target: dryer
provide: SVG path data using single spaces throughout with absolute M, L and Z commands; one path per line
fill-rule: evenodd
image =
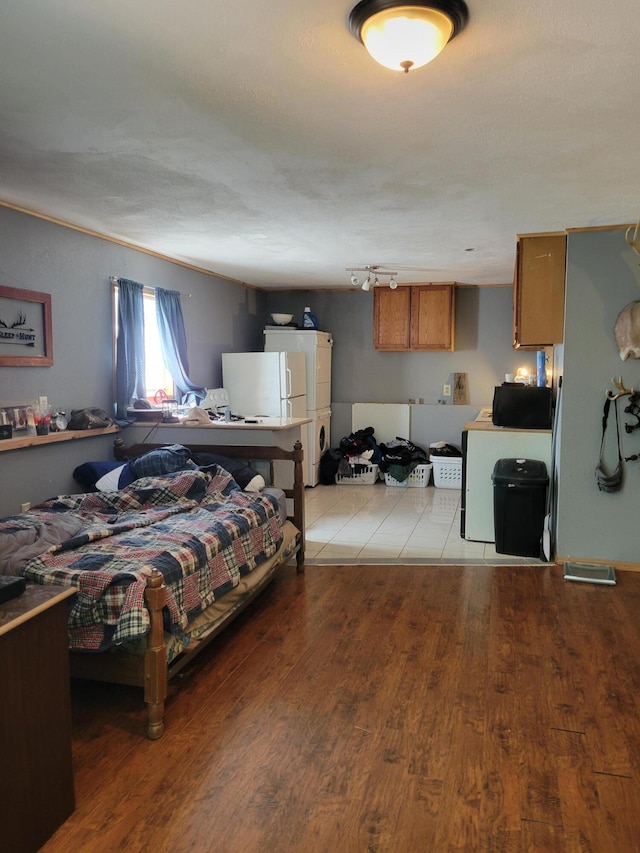
M 308 414 L 315 419 L 306 426 L 307 432 L 307 445 L 305 449 L 307 456 L 307 475 L 306 486 L 316 486 L 319 481 L 319 466 L 321 457 L 330 446 L 330 430 L 331 408 L 325 408 Z

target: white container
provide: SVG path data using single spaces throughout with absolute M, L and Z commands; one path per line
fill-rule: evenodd
M 377 464 L 365 465 L 358 463 L 357 466 L 350 463 L 351 474 L 346 476 L 336 474 L 335 479 L 336 484 L 354 485 L 358 484 L 369 485 L 375 484 L 378 478 L 379 467 Z
M 403 481 L 399 481 L 392 477 L 389 473 L 385 472 L 385 484 L 388 486 L 408 488 L 425 488 L 429 485 L 432 468 L 432 464 L 420 464 L 410 473 L 407 479 Z
M 431 456 L 431 461 L 433 468 L 434 484 L 436 487 L 448 489 L 461 489 L 462 485 L 462 457 L 439 457 Z

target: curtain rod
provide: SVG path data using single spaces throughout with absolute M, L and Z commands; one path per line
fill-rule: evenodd
M 109 278 L 110 283 L 117 284 L 119 280 L 119 276 L 111 275 Z M 154 292 L 157 288 L 143 284 L 143 288 Z M 186 294 L 187 298 L 192 298 L 192 293 Z

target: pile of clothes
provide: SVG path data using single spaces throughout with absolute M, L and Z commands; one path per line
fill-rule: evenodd
M 336 475 L 346 477 L 361 473 L 370 468 L 374 464 L 380 464 L 381 456 L 381 450 L 375 438 L 373 427 L 367 427 L 342 438 L 337 448 L 329 448 L 321 458 L 319 468 L 319 483 L 326 485 L 334 484 Z
M 334 484 L 336 475 L 344 477 L 362 473 L 375 464 L 382 473 L 387 473 L 399 482 L 404 482 L 418 465 L 428 463 L 429 455 L 426 451 L 405 438 L 397 437 L 392 441 L 378 444 L 375 437 L 373 427 L 367 427 L 342 438 L 337 448 L 330 448 L 321 457 L 319 469 L 319 482 L 325 485 Z
M 392 441 L 380 444 L 381 458 L 379 464 L 380 469 L 383 473 L 387 473 L 398 482 L 404 482 L 418 465 L 428 463 L 429 455 L 424 449 L 414 444 L 408 439 L 397 437 Z

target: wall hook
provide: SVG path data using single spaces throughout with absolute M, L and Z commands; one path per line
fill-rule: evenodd
M 630 396 L 638 393 L 632 388 L 627 390 L 622 381 L 622 377 L 617 377 L 619 378 L 612 377 L 611 382 L 617 387 L 617 392 L 612 392 L 611 390 L 607 390 L 605 395 L 608 400 L 616 400 L 623 396 Z

